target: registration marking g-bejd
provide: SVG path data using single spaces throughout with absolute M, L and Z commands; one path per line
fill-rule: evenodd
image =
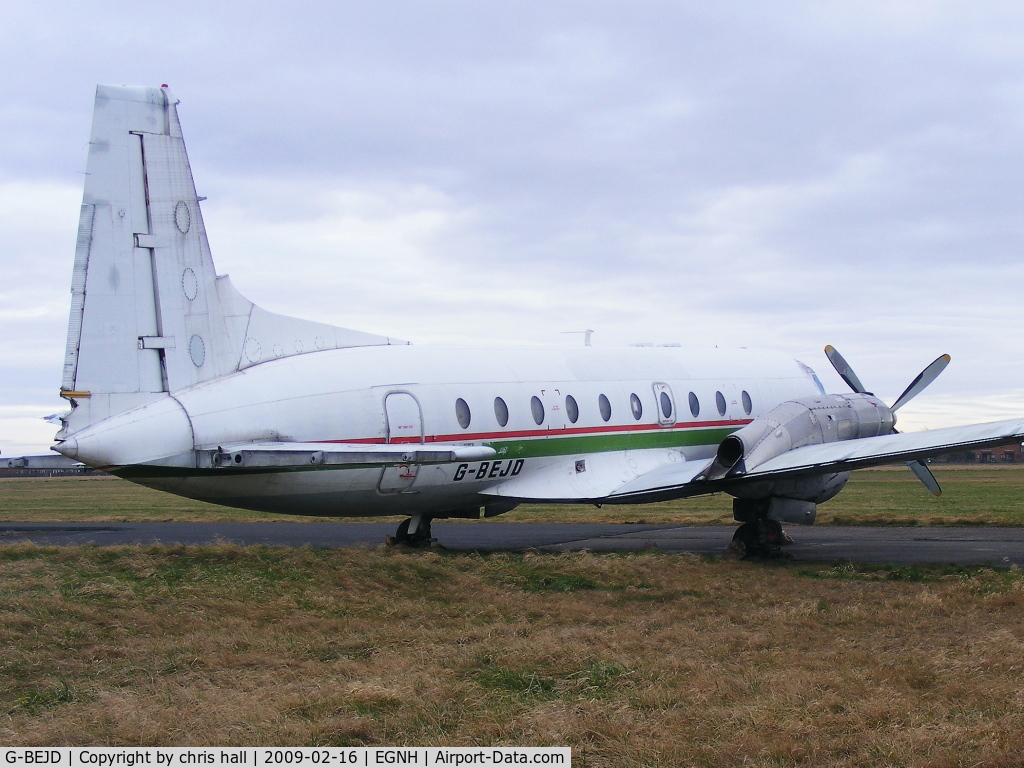
M 458 465 L 452 480 L 459 481 L 468 478 L 480 480 L 487 479 L 502 478 L 518 475 L 522 470 L 525 462 L 524 458 L 514 460 L 507 460 L 485 461 L 477 465 L 463 463 Z

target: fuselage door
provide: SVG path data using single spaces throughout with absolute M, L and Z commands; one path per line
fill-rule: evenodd
M 676 423 L 677 420 L 675 402 L 671 388 L 666 383 L 653 383 L 653 388 L 657 412 L 659 423 L 663 426 L 670 426 Z
M 423 419 L 419 403 L 410 392 L 389 392 L 385 398 L 385 412 L 387 443 L 424 443 Z
M 386 436 L 387 443 L 410 444 L 419 444 L 424 442 L 424 428 L 421 408 L 415 397 L 409 392 L 398 391 L 387 393 L 384 401 Z M 382 493 L 399 493 L 409 491 L 415 482 L 419 469 L 419 464 L 403 464 L 384 467 L 377 489 Z

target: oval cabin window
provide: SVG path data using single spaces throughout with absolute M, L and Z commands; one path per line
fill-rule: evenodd
M 471 411 L 466 401 L 462 398 L 458 398 L 455 405 L 456 415 L 459 424 L 463 429 L 467 429 L 469 427 L 471 420 Z
M 662 412 L 664 419 L 668 420 L 672 418 L 672 412 L 673 410 L 672 401 L 668 394 L 663 390 L 660 394 L 660 403 Z
M 725 416 L 726 412 L 726 401 L 724 396 L 719 390 L 716 394 L 716 405 L 720 416 Z
M 494 401 L 494 410 L 496 419 L 499 425 L 503 427 L 507 426 L 509 418 L 509 412 L 506 402 L 500 397 L 496 397 Z
M 571 423 L 577 423 L 579 416 L 579 410 L 577 402 L 571 395 L 567 395 L 565 401 L 566 409 L 566 413 Z
M 635 420 L 640 420 L 643 412 L 642 404 L 638 396 L 634 393 L 630 395 L 630 404 L 632 415 Z
M 747 391 L 742 391 L 741 398 L 743 409 L 746 415 L 751 415 L 752 411 L 752 401 L 750 396 Z
M 544 421 L 545 415 L 544 407 L 542 401 L 537 396 L 533 396 L 531 400 L 531 410 L 534 421 L 538 425 L 542 425 Z
M 692 415 L 695 418 L 699 416 L 700 410 L 700 406 L 699 401 L 694 392 L 690 392 L 688 396 L 689 407 Z
M 611 417 L 611 407 L 610 402 L 604 394 L 600 394 L 598 400 L 600 414 L 603 421 L 608 422 Z

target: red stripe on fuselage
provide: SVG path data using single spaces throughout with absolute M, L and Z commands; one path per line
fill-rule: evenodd
M 589 427 L 573 427 L 499 432 L 469 433 L 442 435 L 425 435 L 423 443 L 439 442 L 492 441 L 522 438 L 537 438 L 625 432 L 652 432 L 666 430 L 678 431 L 727 427 L 740 427 L 748 424 L 753 420 L 726 420 L 680 424 L 665 426 L 659 424 L 613 425 Z M 375 444 L 388 444 L 387 440 L 381 437 L 315 441 L 327 443 Z M 421 444 L 419 437 L 403 437 L 391 440 L 389 444 Z

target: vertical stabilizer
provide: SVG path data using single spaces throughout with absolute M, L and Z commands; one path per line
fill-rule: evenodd
M 138 88 L 111 88 L 100 86 L 97 92 L 72 282 L 72 304 L 62 386 L 62 391 L 93 394 L 159 392 L 164 389 L 159 358 L 137 353 L 137 337 L 157 335 L 151 252 L 136 246 L 137 232 L 148 236 L 149 228 L 141 139 L 144 131 L 166 131 L 165 95 L 160 89 Z
M 189 386 L 279 357 L 341 347 L 397 343 L 392 339 L 273 314 L 256 307 L 234 290 L 227 277 L 217 278 L 177 115 L 177 101 L 167 88 L 98 86 L 97 91 L 72 281 L 72 301 L 61 393 L 76 405 L 66 432 Z

